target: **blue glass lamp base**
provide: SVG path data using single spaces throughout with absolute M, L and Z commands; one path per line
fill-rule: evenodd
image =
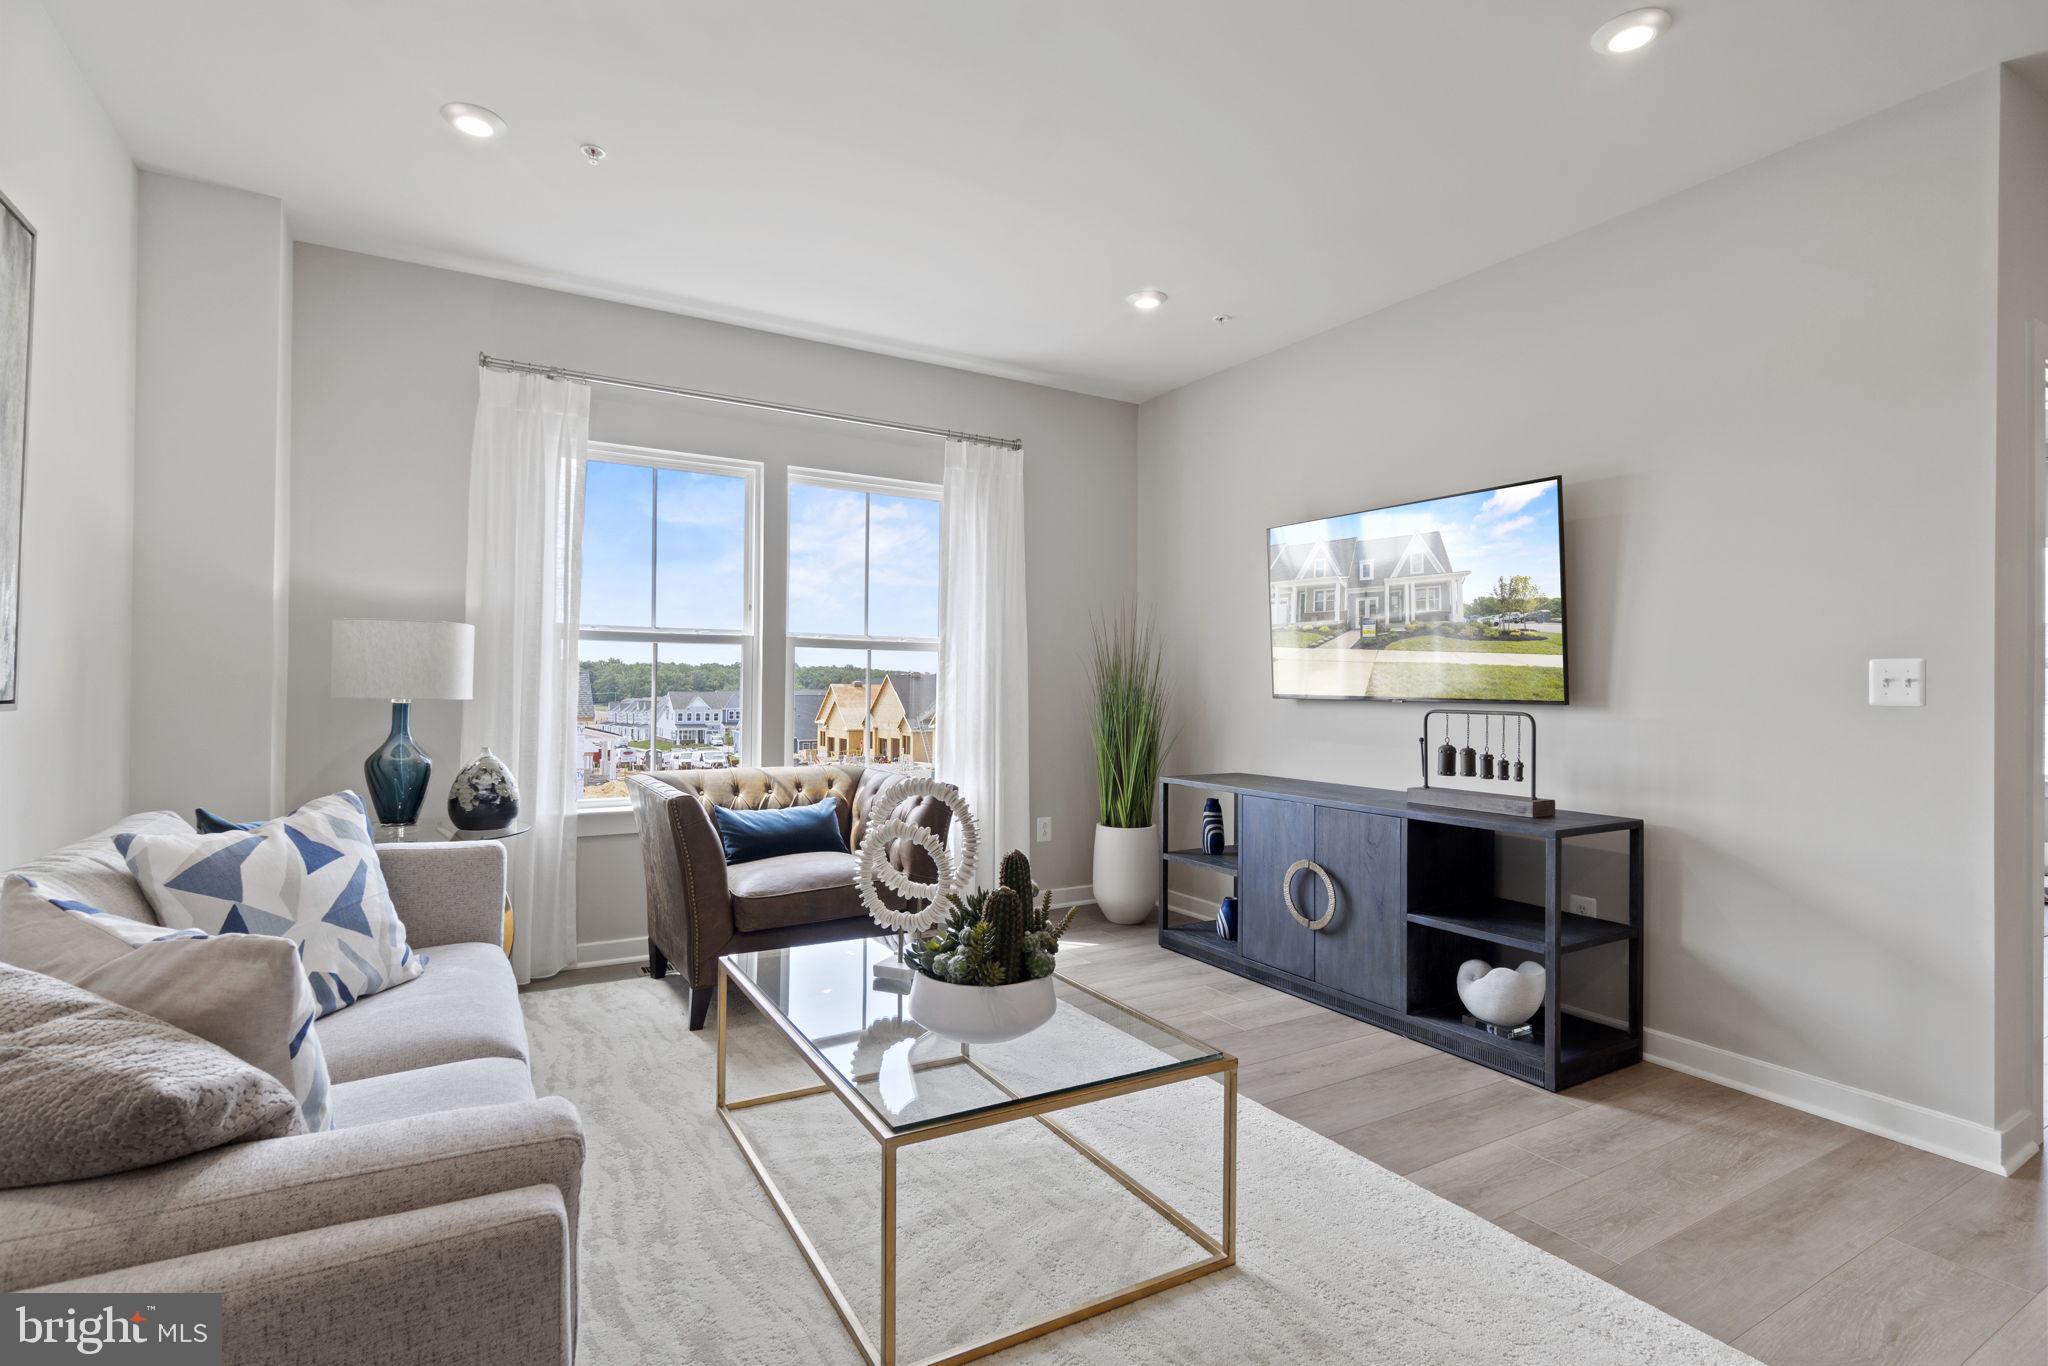
M 391 732 L 381 747 L 365 759 L 364 775 L 378 823 L 390 826 L 409 826 L 415 824 L 430 780 L 432 760 L 414 741 L 409 731 L 409 702 L 393 701 Z

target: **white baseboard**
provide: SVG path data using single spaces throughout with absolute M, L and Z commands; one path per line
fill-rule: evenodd
M 2040 1124 L 2031 1111 L 2015 1116 L 1996 1128 L 1653 1029 L 1645 1030 L 1645 1060 L 1991 1172 L 2009 1176 L 2039 1148 Z
M 586 968 L 611 966 L 631 962 L 644 962 L 648 955 L 647 941 L 644 935 L 632 938 L 578 943 L 575 967 Z
M 1201 897 L 1192 893 L 1179 890 L 1171 890 L 1168 897 L 1169 910 L 1201 918 L 1214 919 L 1218 910 L 1218 901 Z
M 1094 901 L 1092 883 L 1073 886 L 1052 888 L 1054 909 L 1064 909 L 1083 904 L 1090 904 Z

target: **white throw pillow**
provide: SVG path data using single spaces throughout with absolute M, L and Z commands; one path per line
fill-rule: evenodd
M 208 835 L 144 833 L 117 838 L 133 875 L 165 925 L 223 934 L 278 935 L 294 941 L 322 1015 L 331 1014 L 361 997 L 417 978 L 424 962 L 412 953 L 381 870 L 363 803 L 353 792 L 343 792 L 315 800 L 252 831 Z
M 328 1069 L 314 1023 L 318 1013 L 311 987 L 293 946 L 284 939 L 248 935 L 213 937 L 196 928 L 172 928 L 139 922 L 99 910 L 65 886 L 16 873 L 0 884 L 0 960 L 61 980 L 118 1005 L 146 1014 L 216 1045 L 269 1074 L 291 1089 L 309 1131 L 331 1128 Z

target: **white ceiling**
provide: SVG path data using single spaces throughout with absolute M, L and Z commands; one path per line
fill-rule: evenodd
M 1589 34 L 1627 0 L 543 0 L 46 0 L 140 165 L 281 196 L 300 239 L 482 272 L 1123 398 L 1150 396 L 1526 251 L 1993 64 L 2048 48 L 2048 2 L 2026 0 L 1668 0 L 1678 20 L 1665 39 L 1629 60 L 1594 55 Z M 460 139 L 436 113 L 450 99 L 488 105 L 511 126 L 497 145 Z M 1141 286 L 1170 292 L 1166 309 L 1140 317 L 1122 301 Z M 612 152 L 596 169 L 576 153 L 586 139 Z

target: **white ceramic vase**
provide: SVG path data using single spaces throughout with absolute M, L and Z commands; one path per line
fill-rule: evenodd
M 1122 828 L 1096 825 L 1093 855 L 1093 896 L 1105 917 L 1116 924 L 1135 924 L 1147 918 L 1157 907 L 1160 866 L 1158 835 L 1154 827 Z
M 1546 972 L 1540 964 L 1525 962 L 1516 968 L 1496 967 L 1477 959 L 1462 963 L 1455 977 L 1459 998 L 1474 1017 L 1500 1028 L 1516 1028 L 1527 1022 L 1545 1002 Z
M 920 972 L 913 979 L 909 999 L 909 1014 L 929 1031 L 964 1043 L 998 1043 L 1020 1037 L 1049 1021 L 1056 1007 L 1054 978 L 1048 977 L 996 987 L 969 986 L 939 981 Z

